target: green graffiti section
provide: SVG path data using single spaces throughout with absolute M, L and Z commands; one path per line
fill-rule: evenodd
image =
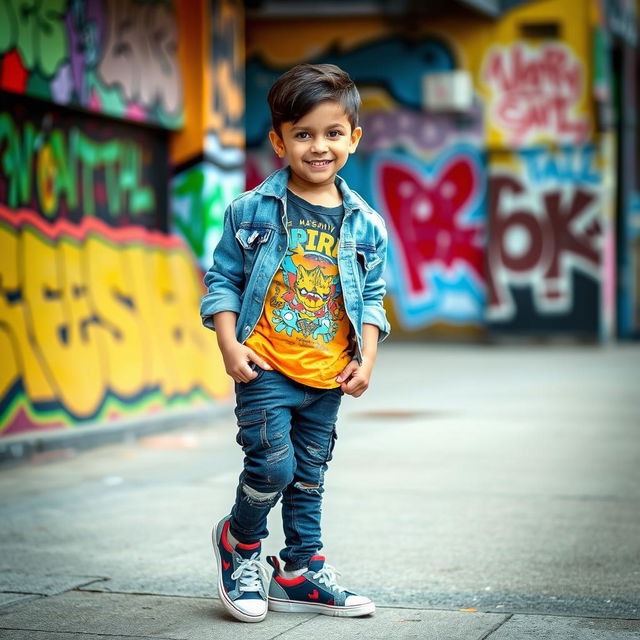
M 19 52 L 26 67 L 50 77 L 68 56 L 67 41 L 63 22 L 67 0 L 4 0 L 0 4 L 0 54 L 14 48 Z
M 0 89 L 64 104 L 77 105 L 128 120 L 149 122 L 170 129 L 178 128 L 183 122 L 183 107 L 182 80 L 177 58 L 178 26 L 172 1 L 102 0 L 0 0 Z
M 244 173 L 240 170 L 223 170 L 211 163 L 203 163 L 184 171 L 174 179 L 172 187 L 172 203 L 173 213 L 172 217 L 176 231 L 184 238 L 193 251 L 204 270 L 210 266 L 212 252 L 221 235 L 225 210 L 227 205 L 244 190 Z
M 18 122 L 11 112 L 0 113 L 0 186 L 4 183 L 5 203 L 13 209 L 23 206 L 31 206 L 35 200 L 41 213 L 48 219 L 55 219 L 62 209 L 82 215 L 94 216 L 98 215 L 106 221 L 127 218 L 139 224 L 143 215 L 154 216 L 159 205 L 156 195 L 158 190 L 150 182 L 152 176 L 158 175 L 158 188 L 162 189 L 162 174 L 155 174 L 150 164 L 152 157 L 143 140 L 117 135 L 107 138 L 102 131 L 96 131 L 103 139 L 95 139 L 79 126 L 66 127 L 64 122 L 47 130 L 38 130 L 32 121 Z

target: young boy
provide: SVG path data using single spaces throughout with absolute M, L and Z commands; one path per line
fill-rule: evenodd
M 215 330 L 227 372 L 235 381 L 238 441 L 246 454 L 232 512 L 213 528 L 213 543 L 219 571 L 218 590 L 223 605 L 237 619 L 248 622 L 262 621 L 268 610 L 296 612 L 309 611 L 336 616 L 362 616 L 376 610 L 370 599 L 345 590 L 336 583 L 336 573 L 320 554 L 320 514 L 324 475 L 336 440 L 335 422 L 343 393 L 358 397 L 368 388 L 379 340 L 387 336 L 389 327 L 383 307 L 386 233 L 382 219 L 337 174 L 358 145 L 362 132 L 358 124 L 360 97 L 350 77 L 337 66 L 300 64 L 284 74 L 272 86 L 268 98 L 274 128 L 268 136 L 277 155 L 288 160 L 288 167 L 272 174 L 261 185 L 235 199 L 226 211 L 223 234 L 213 254 L 213 265 L 204 278 L 209 292 L 202 298 L 201 313 L 204 325 Z M 274 569 L 266 597 L 263 581 L 269 579 L 260 560 L 261 540 L 267 536 L 267 515 L 281 496 L 285 547 L 280 553 L 284 568 L 274 556 L 266 559 Z

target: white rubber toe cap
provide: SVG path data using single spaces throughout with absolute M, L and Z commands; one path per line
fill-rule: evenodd
M 345 606 L 353 606 L 366 605 L 372 602 L 368 597 L 355 595 L 351 595 L 346 598 Z
M 241 598 L 233 603 L 238 610 L 250 616 L 259 616 L 266 615 L 267 609 L 267 601 L 259 599 L 245 599 Z

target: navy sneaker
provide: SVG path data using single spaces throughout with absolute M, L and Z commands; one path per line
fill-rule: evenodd
M 212 540 L 218 567 L 218 593 L 222 603 L 228 612 L 237 619 L 246 622 L 260 622 L 267 616 L 267 598 L 264 586 L 268 576 L 266 568 L 260 563 L 261 542 L 249 545 L 238 543 L 234 549 L 227 539 L 230 516 L 226 516 L 214 528 L 212 534 Z
M 274 556 L 267 557 L 267 561 L 274 569 L 269 587 L 268 606 L 270 610 L 282 612 L 310 612 L 341 617 L 354 617 L 368 615 L 374 613 L 375 607 L 374 603 L 366 597 L 357 595 L 342 588 L 336 582 L 336 577 L 338 573 L 332 566 L 325 564 L 325 557 L 317 555 L 311 558 L 307 571 L 299 577 L 289 580 L 285 579 L 280 573 L 280 567 L 278 559 Z

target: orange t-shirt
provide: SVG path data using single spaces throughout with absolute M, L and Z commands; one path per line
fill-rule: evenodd
M 335 379 L 351 359 L 350 323 L 345 311 L 337 263 L 340 230 L 344 211 L 343 206 L 329 208 L 312 205 L 288 190 L 287 207 L 289 246 L 285 257 L 271 283 L 265 302 L 263 314 L 246 344 L 274 368 L 295 381 L 317 388 L 333 388 L 339 386 Z

